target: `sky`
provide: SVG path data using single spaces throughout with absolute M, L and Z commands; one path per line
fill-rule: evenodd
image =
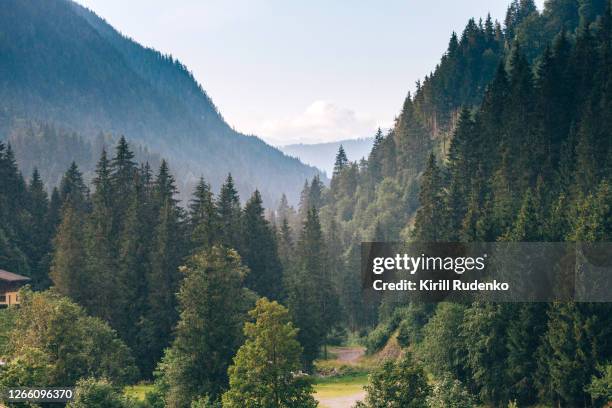
M 121 32 L 144 45 L 172 55 L 187 66 L 212 99 L 228 123 L 242 133 L 256 135 L 274 145 L 325 142 L 372 136 L 377 127 L 390 128 L 408 92 L 415 89 L 415 82 L 433 70 L 447 46 L 452 30 L 460 33 L 470 17 L 485 17 L 489 11 L 494 19 L 503 20 L 509 0 L 263 0 L 76 0 L 91 9 Z

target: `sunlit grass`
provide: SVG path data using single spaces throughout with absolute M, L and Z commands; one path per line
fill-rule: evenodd
M 367 374 L 357 374 L 355 375 L 349 375 L 345 376 L 317 378 L 315 381 L 314 387 L 316 398 L 329 398 L 346 396 L 355 394 L 363 391 L 363 387 L 367 384 L 368 376 Z
M 146 393 L 150 392 L 154 389 L 152 384 L 136 384 L 138 385 L 129 386 L 125 387 L 124 392 L 125 395 L 138 400 L 143 401 L 145 398 Z

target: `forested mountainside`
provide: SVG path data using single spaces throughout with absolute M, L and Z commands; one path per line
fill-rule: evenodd
M 84 179 L 88 184 L 93 179 L 97 160 L 104 149 L 108 149 L 117 143 L 119 139 L 112 135 L 99 133 L 93 140 L 86 139 L 76 133 L 63 130 L 47 124 L 37 124 L 32 122 L 14 123 L 13 127 L 8 133 L 7 142 L 11 147 L 20 166 L 20 171 L 29 177 L 36 167 L 47 187 L 51 189 L 59 185 L 66 170 L 74 162 L 79 164 Z M 159 155 L 150 153 L 148 149 L 138 145 L 133 147 L 136 161 L 149 164 L 151 168 L 158 168 L 161 162 Z
M 68 0 L 9 0 L 0 9 L 0 131 L 4 140 L 9 132 L 21 131 L 23 120 L 42 126 L 52 126 L 91 141 L 100 133 L 126 136 L 134 143 L 172 161 L 181 185 L 192 187 L 201 175 L 205 175 L 216 190 L 230 171 L 241 181 L 238 188 L 245 195 L 259 188 L 266 199 L 277 200 L 284 191 L 291 199 L 298 196 L 298 185 L 315 174 L 317 170 L 289 157 L 255 137 L 239 134 L 226 123 L 208 96 L 184 65 L 170 56 L 142 46 L 120 34 L 95 14 Z M 46 181 L 47 168 L 39 168 Z M 25 167 L 33 167 L 32 163 L 20 162 Z M 58 157 L 58 161 L 67 161 L 68 157 Z
M 386 135 L 379 131 L 367 160 L 351 162 L 343 150 L 338 152 L 329 190 L 306 184 L 302 194 L 302 207 L 317 206 L 326 236 L 341 302 L 349 327 L 365 327 L 378 320 L 380 325 L 370 333 L 367 344 L 372 351 L 380 349 L 397 329 L 404 345 L 418 351 L 415 356 L 441 378 L 449 376 L 486 404 L 497 407 L 514 398 L 521 405 L 542 402 L 560 406 L 599 405 L 602 400 L 589 400 L 588 383 L 599 375 L 598 366 L 612 359 L 610 304 L 496 305 L 492 304 L 452 305 L 388 304 L 383 300 L 376 316 L 364 303 L 359 281 L 359 246 L 362 241 L 610 241 L 612 232 L 611 154 L 612 130 L 612 20 L 609 1 L 548 1 L 541 13 L 530 0 L 513 1 L 503 23 L 470 20 L 461 36 L 452 35 L 449 46 L 438 67 L 406 99 L 393 129 Z M 300 214 L 284 206 L 277 213 L 299 225 Z
M 527 102 L 522 109 L 532 109 L 530 120 L 548 118 L 546 125 L 513 119 L 525 127 L 520 130 L 506 128 L 505 116 L 496 117 L 500 122 L 488 129 L 487 143 L 497 143 L 498 150 L 510 143 L 520 143 L 529 155 L 520 154 L 520 164 L 508 156 L 507 161 L 512 166 L 521 166 L 533 160 L 533 137 L 533 133 L 546 132 L 556 135 L 553 162 L 558 160 L 559 149 L 575 154 L 575 146 L 560 149 L 567 144 L 562 135 L 571 134 L 572 143 L 577 143 L 581 117 L 588 106 L 593 115 L 605 114 L 605 79 L 593 65 L 606 66 L 602 25 L 607 1 L 548 1 L 541 13 L 530 0 L 512 2 L 503 24 L 490 20 L 470 20 L 460 35 L 452 34 L 447 51 L 433 72 L 417 85 L 415 95 L 408 95 L 392 129 L 386 135 L 379 131 L 366 162 L 357 157 L 342 159 L 331 188 L 325 196 L 321 217 L 329 216 L 342 223 L 343 242 L 351 242 L 356 234 L 362 239 L 371 239 L 376 236 L 389 240 L 410 239 L 413 217 L 419 205 L 419 178 L 427 167 L 429 155 L 433 152 L 439 164 L 445 165 L 451 158 L 451 145 L 462 111 L 474 120 L 484 114 L 478 112 L 482 104 L 487 102 L 497 81 L 511 82 L 521 68 L 528 78 L 524 81 L 521 96 Z M 558 63 L 572 65 L 549 82 L 543 83 L 546 66 L 556 54 L 570 53 L 585 52 Z M 476 151 L 482 147 L 484 137 L 467 141 L 467 148 Z M 589 91 L 601 89 L 600 93 L 588 96 L 600 101 L 591 108 L 584 100 Z M 505 104 L 515 103 L 516 94 L 505 89 L 502 97 Z M 598 141 L 606 140 L 604 127 L 595 133 Z M 597 148 L 597 159 L 604 160 L 605 151 Z M 544 86 L 551 88 L 550 95 L 541 95 Z M 491 160 L 501 160 L 500 156 L 490 156 Z M 586 72 L 594 76 L 588 81 Z M 587 39 L 581 42 L 581 32 Z M 513 64 L 519 63 L 519 67 L 513 70 Z M 444 170 L 444 180 L 450 176 Z M 547 125 L 555 128 L 542 130 Z M 539 95 L 541 102 L 534 102 Z
M 303 162 L 307 164 L 312 165 L 326 172 L 327 175 L 331 175 L 333 171 L 334 158 L 340 146 L 342 146 L 348 156 L 355 159 L 359 159 L 367 157 L 372 147 L 374 139 L 372 136 L 368 138 L 350 139 L 334 142 L 307 144 L 295 144 L 279 146 L 279 149 L 287 154 L 298 158 Z
M 612 303 L 569 302 L 541 303 L 451 303 L 393 302 L 387 296 L 363 296 L 360 261 L 361 241 L 445 241 L 610 242 L 612 238 L 612 4 L 606 0 L 554 0 L 539 13 L 532 0 L 516 0 L 510 5 L 504 23 L 470 21 L 461 37 L 453 36 L 440 65 L 405 102 L 393 128 L 386 134 L 378 130 L 368 159 L 350 162 L 344 149 L 338 149 L 329 188 L 316 176 L 304 183 L 297 210 L 283 195 L 278 209 L 266 219 L 260 193 L 254 192 L 243 207 L 233 177 L 228 177 L 217 195 L 202 178 L 191 192 L 188 209 L 178 205 L 176 183 L 165 160 L 155 169 L 136 162 L 134 149 L 122 137 L 112 149 L 100 153 L 91 185 L 86 184 L 77 165 L 70 165 L 49 197 L 36 170 L 26 183 L 10 146 L 0 143 L 0 267 L 32 277 L 32 289 L 22 291 L 22 306 L 0 311 L 0 386 L 77 386 L 78 398 L 103 399 L 101 406 L 169 408 L 267 406 L 316 407 L 308 374 L 316 374 L 327 343 L 360 339 L 375 362 L 378 350 L 386 361 L 370 373 L 366 399 L 355 407 L 607 407 L 612 399 Z M 144 401 L 132 402 L 118 390 L 138 379 L 154 380 Z M 339 367 L 353 377 L 359 366 Z

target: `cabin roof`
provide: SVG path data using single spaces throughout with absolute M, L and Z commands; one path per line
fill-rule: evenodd
M 0 269 L 0 281 L 17 282 L 24 281 L 28 281 L 31 279 L 30 278 L 10 272 Z

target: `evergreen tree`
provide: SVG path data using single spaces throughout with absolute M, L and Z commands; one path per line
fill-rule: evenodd
M 466 355 L 466 347 L 463 338 L 457 335 L 460 331 L 466 306 L 452 303 L 440 303 L 437 307 L 435 313 L 423 328 L 423 338 L 418 350 L 418 354 L 433 374 L 440 378 L 448 374 L 462 382 L 469 380 L 469 376 L 470 372 L 467 366 Z
M 176 336 L 160 365 L 160 381 L 166 391 L 164 399 L 168 407 L 189 407 L 191 402 L 201 396 L 208 395 L 215 401 L 228 386 L 228 368 L 243 339 L 242 328 L 249 307 L 247 294 L 242 284 L 249 270 L 241 264 L 239 255 L 233 250 L 215 246 L 208 250 L 195 253 L 188 259 L 187 266 L 182 267 L 183 279 L 178 293 L 180 317 L 176 330 Z
M 380 128 L 378 128 L 374 138 L 373 146 L 367 161 L 368 165 L 368 171 L 370 179 L 370 187 L 372 187 L 381 181 L 382 177 L 383 155 L 383 141 L 384 139 L 382 131 Z
M 54 231 L 47 226 L 47 216 L 49 209 L 49 200 L 38 170 L 35 167 L 28 186 L 28 192 L 27 209 L 30 216 L 28 224 L 28 234 L 30 237 L 30 244 L 27 249 L 27 256 L 30 264 L 32 284 L 35 289 L 42 289 L 50 286 L 50 281 L 48 276 L 49 264 L 49 259 L 48 255 L 51 250 L 51 242 Z
M 323 194 L 324 186 L 320 179 L 319 175 L 315 175 L 310 185 L 308 192 L 308 204 L 309 208 L 315 208 L 319 210 L 323 204 Z
M 594 329 L 594 317 L 584 313 L 589 308 L 581 307 L 575 303 L 555 303 L 550 306 L 547 328 L 538 362 L 540 366 L 541 377 L 540 390 L 541 394 L 550 398 L 550 402 L 558 406 L 587 406 L 589 397 L 584 390 L 595 371 L 594 360 L 597 344 Z
M 87 190 L 83 182 L 81 174 L 74 162 L 63 178 L 59 194 L 62 199 L 61 222 L 58 227 L 53 245 L 54 249 L 50 272 L 50 276 L 57 291 L 71 298 L 78 303 L 84 305 L 91 299 L 93 294 L 88 291 L 92 289 L 92 277 L 86 273 L 86 257 L 84 224 L 85 212 L 88 205 L 86 197 Z
M 81 211 L 86 211 L 89 209 L 88 198 L 88 190 L 83 180 L 83 176 L 75 162 L 72 162 L 71 166 L 64 175 L 60 184 L 59 193 L 60 191 L 60 197 L 63 204 L 67 203 L 75 209 Z
M 280 228 L 278 232 L 278 255 L 284 270 L 284 271 L 288 271 L 293 263 L 294 244 L 293 243 L 291 227 L 287 218 L 283 216 Z
M 246 286 L 260 295 L 273 299 L 280 299 L 282 291 L 282 267 L 277 250 L 277 244 L 272 229 L 264 216 L 263 202 L 260 193 L 256 190 L 247 202 L 242 216 L 243 224 L 241 251 L 244 261 L 250 272 L 246 280 Z
M 463 227 L 463 222 L 467 209 L 467 201 L 471 185 L 470 175 L 474 173 L 474 162 L 469 153 L 471 146 L 470 142 L 477 142 L 472 140 L 474 132 L 474 123 L 471 118 L 470 111 L 464 108 L 461 113 L 457 127 L 449 150 L 448 159 L 448 171 L 450 175 L 450 185 L 448 193 L 446 197 L 446 206 L 449 212 L 448 216 L 449 222 L 446 233 L 446 239 L 449 241 L 457 241 L 460 239 Z
M 201 177 L 196 187 L 189 205 L 189 227 L 191 235 L 190 239 L 192 246 L 195 250 L 205 248 L 210 248 L 215 241 L 218 234 L 218 222 L 216 210 L 214 204 L 213 195 L 209 184 L 205 182 Z
M 541 303 L 525 303 L 513 305 L 514 315 L 508 322 L 507 335 L 507 348 L 508 352 L 506 368 L 507 381 L 510 387 L 508 395 L 522 405 L 534 404 L 537 396 L 535 374 L 537 370 L 537 363 L 534 357 L 540 344 L 540 338 L 545 332 L 547 304 Z
M 504 376 L 505 360 L 507 356 L 507 348 L 505 341 L 506 320 L 508 316 L 506 308 L 503 304 L 481 303 L 475 303 L 465 311 L 461 334 L 467 350 L 467 366 L 472 374 L 471 376 L 482 401 L 495 406 L 506 400 L 506 394 L 507 390 Z
M 523 203 L 512 228 L 501 238 L 504 240 L 518 242 L 534 242 L 542 239 L 543 231 L 542 221 L 544 216 L 541 210 L 541 201 L 537 190 L 535 194 L 528 187 L 523 199 Z
M 238 193 L 234 186 L 234 182 L 230 173 L 221 189 L 217 202 L 217 212 L 220 225 L 220 235 L 219 239 L 221 244 L 230 248 L 240 250 L 241 212 L 241 208 Z
M 333 176 L 336 176 L 341 173 L 344 168 L 348 165 L 348 159 L 344 149 L 342 145 L 340 145 L 339 149 L 336 155 L 333 173 Z
M 150 267 L 146 277 L 147 297 L 146 312 L 142 322 L 142 329 L 140 335 L 139 359 L 145 375 L 150 375 L 156 362 L 161 358 L 164 349 L 169 343 L 172 330 L 177 320 L 176 301 L 175 295 L 179 285 L 179 275 L 178 268 L 185 252 L 185 247 L 182 241 L 182 221 L 181 212 L 174 197 L 176 190 L 174 179 L 170 173 L 166 163 L 162 162 L 155 181 L 153 194 L 154 208 L 158 208 L 153 236 L 149 263 Z
M 112 207 L 114 215 L 113 226 L 114 233 L 118 234 L 122 228 L 121 222 L 125 219 L 125 216 L 131 203 L 132 194 L 136 186 L 136 182 L 135 177 L 137 176 L 138 168 L 134 158 L 134 154 L 131 150 L 124 136 L 121 136 L 117 145 L 115 155 L 109 164 L 110 178 L 110 184 L 112 189 L 113 203 Z
M 309 210 L 310 212 L 311 204 L 309 203 L 310 195 L 310 185 L 306 179 L 300 195 L 299 210 L 299 219 L 301 224 L 306 220 Z
M 422 367 L 415 363 L 412 358 L 412 354 L 408 352 L 395 362 L 388 360 L 380 368 L 370 375 L 369 384 L 365 387 L 367 395 L 364 403 L 358 403 L 356 408 L 427 408 L 427 398 L 431 391 Z
M 122 289 L 115 294 L 116 311 L 114 321 L 115 327 L 129 347 L 134 351 L 137 358 L 137 363 L 141 369 L 146 369 L 143 363 L 142 354 L 138 352 L 139 348 L 139 332 L 141 328 L 139 324 L 145 312 L 147 297 L 147 276 L 150 266 L 151 237 L 153 233 L 152 225 L 154 221 L 150 213 L 150 203 L 146 195 L 142 175 L 135 177 L 134 181 L 135 187 L 130 191 L 129 204 L 122 221 L 122 228 L 118 236 L 117 244 L 118 250 L 117 261 L 118 265 L 115 278 L 117 287 Z
M 327 314 L 331 287 L 329 277 L 325 270 L 325 261 L 326 257 L 323 238 L 317 210 L 313 207 L 309 212 L 302 231 L 297 247 L 297 262 L 295 270 L 288 280 L 288 303 L 292 318 L 299 330 L 298 339 L 304 348 L 303 361 L 305 368 L 310 369 L 312 363 L 317 356 L 323 343 L 333 317 Z
M 299 374 L 301 347 L 296 338 L 298 331 L 291 323 L 287 309 L 275 302 L 263 298 L 258 300 L 255 309 L 248 313 L 255 321 L 245 323 L 244 332 L 247 339 L 234 358 L 234 364 L 229 368 L 230 388 L 223 396 L 223 406 L 231 408 L 238 407 L 305 408 L 316 407 L 317 403 L 312 396 L 313 390 L 308 378 Z
M 60 194 L 58 188 L 53 188 L 49 201 L 48 212 L 46 216 L 45 225 L 51 236 L 55 236 L 55 232 L 61 220 L 61 208 L 62 204 Z
M 92 211 L 86 224 L 86 272 L 92 286 L 87 290 L 91 295 L 82 305 L 86 307 L 90 313 L 114 324 L 114 315 L 117 310 L 115 305 L 108 301 L 116 292 L 121 292 L 123 288 L 119 287 L 116 278 L 117 270 L 115 242 L 116 238 L 113 232 L 113 192 L 111 184 L 110 163 L 104 150 L 98 163 L 93 182 L 95 189 L 92 195 Z
M 608 181 L 602 181 L 598 187 L 596 192 L 579 201 L 577 205 L 577 215 L 572 221 L 572 229 L 567 238 L 572 241 L 583 242 L 594 242 L 598 241 L 603 242 L 609 241 L 612 236 L 612 193 Z
M 419 194 L 420 206 L 417 212 L 415 221 L 416 225 L 413 235 L 417 241 L 426 242 L 434 242 L 444 239 L 445 225 L 443 224 L 444 216 L 441 173 L 436 161 L 435 156 L 431 153 L 425 172 L 422 177 L 421 182 L 421 189 Z

